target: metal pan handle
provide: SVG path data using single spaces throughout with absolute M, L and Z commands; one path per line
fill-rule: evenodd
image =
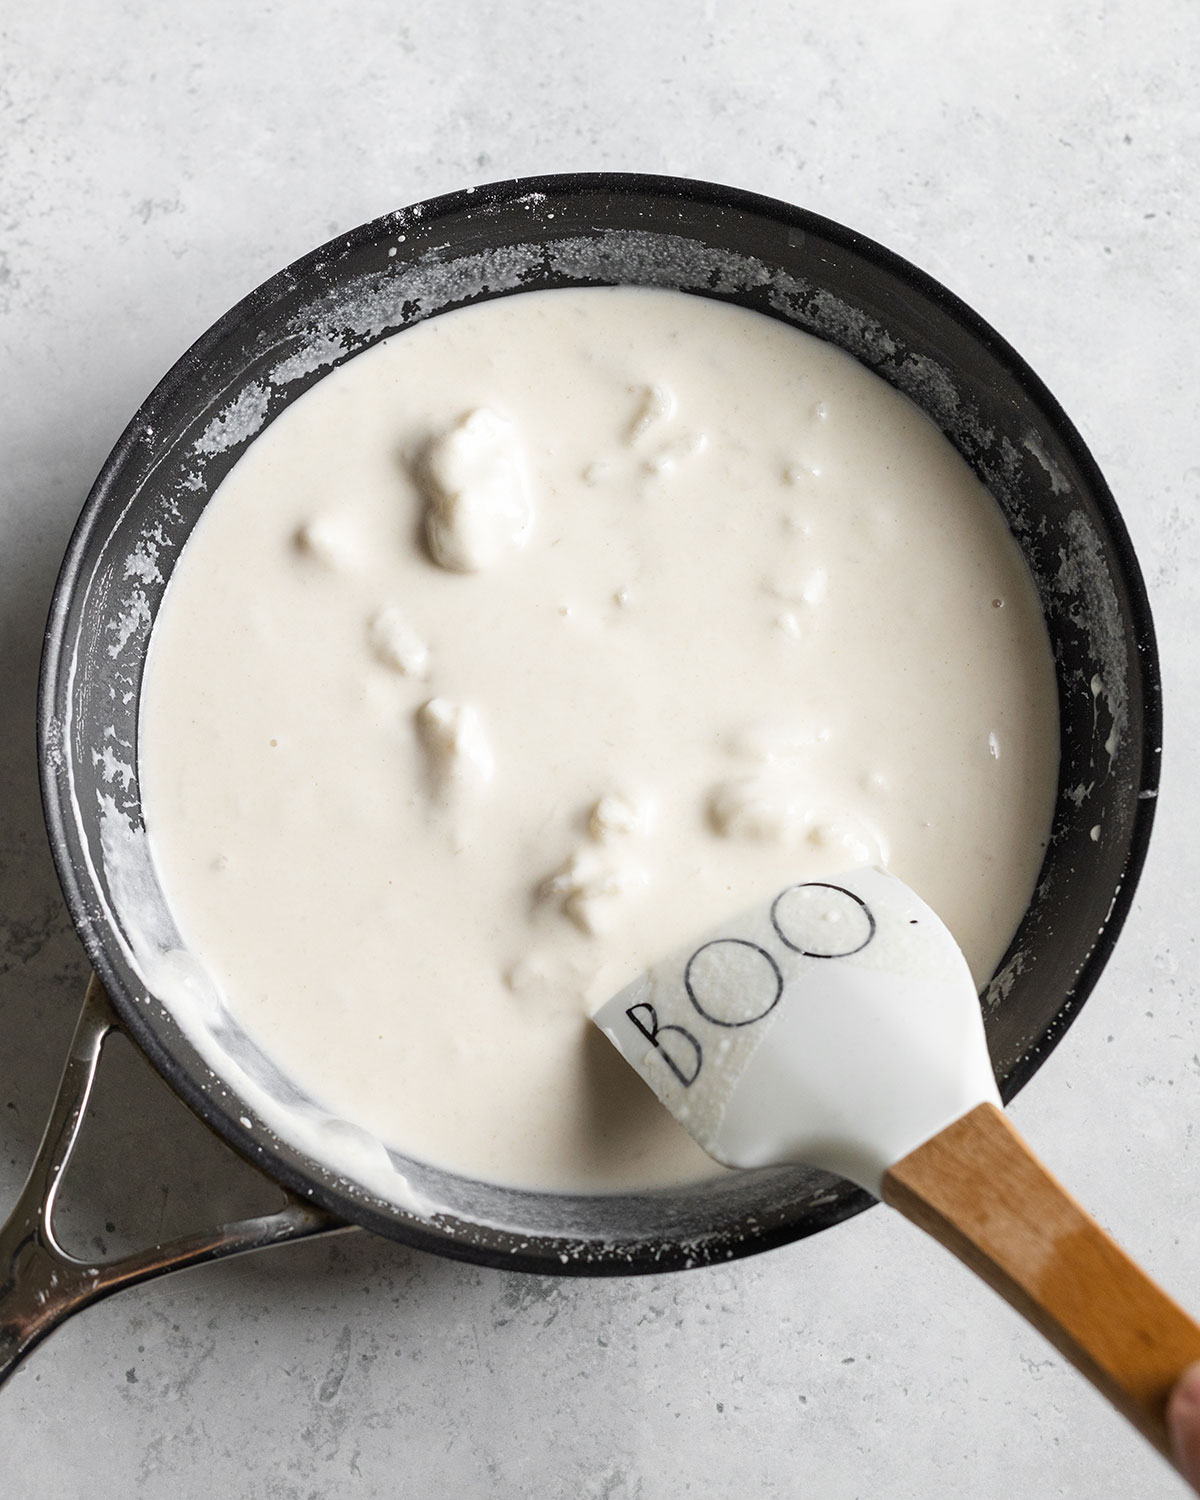
M 38 1153 L 12 1214 L 0 1230 L 0 1385 L 27 1354 L 62 1321 L 87 1305 L 124 1288 L 178 1269 L 294 1240 L 351 1228 L 341 1220 L 289 1193 L 284 1207 L 275 1213 L 217 1226 L 113 1260 L 94 1264 L 73 1257 L 58 1243 L 53 1226 L 55 1202 L 79 1136 L 106 1038 L 121 1027 L 106 991 L 95 976 L 91 977 L 60 1084 Z

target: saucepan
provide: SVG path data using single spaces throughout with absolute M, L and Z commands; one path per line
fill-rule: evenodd
M 275 276 L 221 319 L 174 367 L 134 417 L 99 476 L 68 547 L 49 613 L 40 689 L 39 734 L 45 818 L 64 897 L 95 972 L 45 1139 L 15 1213 L 0 1235 L 0 1377 L 61 1318 L 99 1297 L 176 1266 L 354 1225 L 433 1252 L 519 1271 L 591 1275 L 660 1272 L 748 1255 L 832 1227 L 871 1203 L 859 1188 L 811 1170 L 793 1169 L 734 1174 L 678 1189 L 591 1196 L 529 1192 L 480 1182 L 389 1152 L 412 1191 L 402 1204 L 280 1122 L 322 1115 L 220 1008 L 186 1019 L 156 997 L 151 957 L 178 944 L 143 837 L 138 780 L 138 702 L 148 643 L 170 573 L 208 499 L 254 435 L 330 369 L 406 326 L 472 302 L 551 287 L 622 284 L 662 287 L 751 307 L 839 345 L 913 400 L 940 427 L 996 497 L 1033 572 L 1053 644 L 1061 709 L 1062 760 L 1053 831 L 1034 898 L 1002 965 L 982 996 L 992 1057 L 1006 1099 L 1022 1088 L 1060 1039 L 1098 978 L 1130 905 L 1154 815 L 1160 748 L 1160 688 L 1152 624 L 1138 567 L 1110 492 L 1075 429 L 1035 374 L 989 326 L 929 276 L 863 236 L 795 207 L 725 187 L 661 177 L 585 173 L 501 183 L 430 200 L 347 233 Z M 106 1035 L 124 1031 L 194 1113 L 287 1193 L 281 1212 L 213 1229 L 112 1262 L 90 1265 L 67 1256 L 53 1232 L 54 1197 L 73 1147 Z

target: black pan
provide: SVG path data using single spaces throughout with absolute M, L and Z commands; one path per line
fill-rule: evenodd
M 752 307 L 836 343 L 914 400 L 938 424 L 999 501 L 1036 579 L 1055 653 L 1062 722 L 1062 771 L 1052 837 L 1033 903 L 983 1001 L 992 1056 L 1006 1099 L 1031 1077 L 1063 1035 L 1100 973 L 1130 905 L 1151 828 L 1159 766 L 1160 688 L 1152 625 L 1140 572 L 1108 488 L 1074 428 L 1035 374 L 991 328 L 930 277 L 864 237 L 800 209 L 728 188 L 653 176 L 582 174 L 503 183 L 443 197 L 353 230 L 281 272 L 231 311 L 180 360 L 138 412 L 103 469 L 75 529 L 55 591 L 45 643 L 39 713 L 44 806 L 53 852 L 69 910 L 120 1022 L 179 1096 L 234 1148 L 324 1214 L 438 1253 L 511 1269 L 589 1274 L 661 1271 L 753 1253 L 833 1226 L 872 1201 L 859 1189 L 809 1169 L 768 1170 L 672 1191 L 590 1197 L 522 1192 L 479 1183 L 396 1156 L 401 1171 L 445 1211 L 428 1220 L 373 1197 L 272 1134 L 147 991 L 122 933 L 122 894 L 104 874 L 101 798 L 138 828 L 137 705 L 150 631 L 171 569 L 205 503 L 253 435 L 333 366 L 412 323 L 467 303 L 549 287 L 623 283 L 667 287 Z M 271 1087 L 287 1088 L 225 1017 L 215 1041 Z M 127 561 L 153 535 L 157 569 L 129 569 Z M 115 742 L 130 773 L 113 774 L 106 755 Z M 157 887 L 146 860 L 135 876 Z

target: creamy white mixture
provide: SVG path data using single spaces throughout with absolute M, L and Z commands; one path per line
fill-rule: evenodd
M 139 771 L 152 851 L 180 930 L 244 1026 L 291 1076 L 332 1110 L 408 1154 L 490 1179 L 543 1188 L 601 1189 L 679 1181 L 713 1167 L 586 1018 L 649 964 L 775 889 L 865 863 L 885 863 L 937 910 L 963 947 L 978 984 L 990 977 L 1030 898 L 1050 830 L 1059 734 L 1053 667 L 1035 590 L 997 507 L 938 431 L 906 400 L 841 352 L 761 315 L 698 297 L 640 288 L 522 293 L 433 319 L 381 344 L 322 380 L 253 443 L 207 507 L 172 578 L 153 638 L 141 708 Z

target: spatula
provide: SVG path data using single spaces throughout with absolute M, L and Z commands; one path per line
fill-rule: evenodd
M 706 1152 L 732 1168 L 803 1162 L 848 1177 L 888 1203 L 956 1254 L 1016 1308 L 1169 1458 L 1165 1405 L 1178 1376 L 1200 1357 L 1200 1328 L 1139 1269 L 1039 1162 L 1003 1114 L 988 1055 L 979 1002 L 962 952 L 935 913 L 896 877 L 865 867 L 830 880 L 793 885 L 652 968 L 601 1008 L 594 1020 Z

